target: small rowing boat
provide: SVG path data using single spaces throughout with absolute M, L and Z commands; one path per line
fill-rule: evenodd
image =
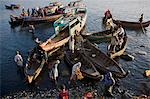
M 35 24 L 48 23 L 56 21 L 58 19 L 63 15 L 61 14 L 53 14 L 48 16 L 42 17 L 41 16 L 37 17 L 30 16 L 24 17 L 19 17 L 11 15 L 10 18 L 11 21 L 9 21 L 9 24 L 13 27 L 21 25 L 24 26 L 28 26 L 32 24 L 32 25 Z
M 94 66 L 84 55 L 77 51 L 74 52 L 76 53 L 72 53 L 71 51 L 66 51 L 65 54 L 65 60 L 72 69 L 73 65 L 77 63 L 77 62 L 81 62 L 81 71 L 83 75 L 84 76 L 88 78 L 95 79 L 96 80 L 100 79 L 101 75 L 100 74 L 96 69 Z
M 141 27 L 145 28 L 149 26 L 150 25 L 150 21 L 139 23 L 141 22 L 133 22 L 125 21 L 117 20 L 113 20 L 113 21 L 117 26 L 119 24 L 123 26 L 121 27 L 133 29 L 138 29 L 136 30 L 143 28 Z
M 126 76 L 126 72 L 124 70 L 120 65 L 121 64 L 119 64 L 104 53 L 101 51 L 100 50 L 100 49 L 91 43 L 87 40 L 82 43 L 82 48 L 81 50 L 83 54 L 84 52 L 85 58 L 86 56 L 88 60 L 91 61 L 98 70 L 103 73 L 112 72 L 113 75 L 117 77 L 121 78 Z
M 96 41 L 101 42 L 107 41 L 106 42 L 110 41 L 112 36 L 116 35 L 116 33 L 115 31 L 113 35 L 113 32 L 109 31 L 111 30 L 106 30 L 104 31 L 97 32 L 85 33 L 80 34 L 85 38 L 91 41 L 96 42 L 94 41 L 98 42 Z
M 122 25 L 123 28 L 129 29 L 133 29 L 137 30 L 148 27 L 150 25 L 150 21 L 139 23 L 141 22 L 132 22 L 128 21 L 118 20 L 113 19 L 113 23 L 117 25 Z M 103 24 L 105 24 L 107 19 L 106 18 L 105 16 L 103 19 Z

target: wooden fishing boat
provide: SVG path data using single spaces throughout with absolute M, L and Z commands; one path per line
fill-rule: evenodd
M 87 40 L 82 43 L 82 47 L 81 51 L 89 61 L 91 61 L 98 70 L 99 71 L 103 73 L 112 72 L 113 75 L 120 78 L 123 77 L 125 77 L 127 73 L 126 73 L 122 67 L 117 62 L 112 59 L 107 55 L 101 51 L 100 50 L 99 48 L 91 43 Z
M 95 41 L 93 42 L 97 41 L 102 42 L 106 41 L 106 42 L 110 41 L 112 36 L 116 35 L 116 33 L 112 34 L 114 33 L 109 30 L 105 30 L 105 31 L 96 32 L 84 33 L 81 34 L 83 37 L 91 41 Z
M 32 50 L 30 55 L 29 56 L 26 64 L 25 69 L 24 71 L 29 83 L 33 83 L 31 82 L 36 79 L 42 70 L 46 61 L 45 58 L 46 60 L 46 56 L 42 53 L 44 53 L 44 51 L 36 47 L 35 46 L 34 50 Z
M 48 58 L 63 46 L 69 41 L 70 37 L 66 32 L 59 34 L 53 38 L 51 39 L 50 37 L 47 41 L 40 44 L 39 45 L 37 50 L 36 51 L 34 50 L 29 57 L 28 60 L 25 70 L 26 71 L 25 73 L 28 79 L 28 82 L 31 83 L 36 79 L 42 70 L 44 66 L 44 65 Z M 40 60 L 36 58 L 32 58 L 36 56 L 34 55 L 39 55 L 37 54 L 41 53 L 40 55 L 42 56 Z
M 135 29 L 139 30 L 140 29 L 148 27 L 150 25 L 150 21 L 139 23 L 141 22 L 133 22 L 125 21 L 117 20 L 113 20 L 113 21 L 117 26 L 118 24 L 122 25 L 122 27 L 126 28 Z
M 51 2 L 49 6 L 46 6 L 40 9 L 46 10 L 45 11 L 45 16 L 43 17 L 35 15 L 29 15 L 31 16 L 24 15 L 24 16 L 22 15 L 18 16 L 10 15 L 10 20 L 9 22 L 12 27 L 18 26 L 20 25 L 24 26 L 28 26 L 30 24 L 34 24 L 47 23 L 56 21 L 56 20 L 62 16 L 62 14 L 57 13 L 57 9 L 61 8 L 62 5 L 56 2 L 52 3 Z
M 126 35 L 123 39 L 124 41 L 121 48 L 114 53 L 109 52 L 108 55 L 109 53 L 110 58 L 114 58 L 120 56 L 125 52 L 127 45 L 127 37 Z
M 150 21 L 139 23 L 141 22 L 132 22 L 120 20 L 117 20 L 113 19 L 113 23 L 117 25 L 120 25 L 118 24 L 123 25 L 121 26 L 127 29 L 131 29 L 140 30 L 149 26 L 150 25 Z M 103 24 L 105 24 L 107 19 L 104 17 L 103 20 Z
M 28 58 L 24 71 L 28 81 L 28 83 L 31 83 L 36 80 L 36 79 L 39 75 L 44 67 L 47 60 L 49 56 L 52 56 L 55 51 L 56 53 L 56 51 L 60 49 L 58 48 L 54 49 L 50 51 L 47 51 L 47 52 L 43 50 L 38 46 L 39 47 L 35 47 L 31 52 Z
M 62 15 L 63 14 L 51 14 L 53 15 L 42 17 L 27 17 L 23 18 L 22 26 L 23 24 L 23 26 L 27 26 L 31 24 L 35 24 L 48 23 L 53 22 L 60 18 Z
M 58 35 L 57 38 L 50 40 L 52 41 L 48 40 L 45 42 L 44 42 L 37 47 L 35 47 L 33 51 L 31 53 L 28 59 L 28 61 L 26 65 L 25 71 L 25 75 L 27 76 L 29 84 L 30 82 L 31 84 L 33 80 L 34 81 L 38 76 L 42 70 L 44 66 L 44 65 L 48 58 L 54 54 L 54 52 L 58 51 L 58 50 L 68 42 L 70 37 L 63 38 L 61 35 L 61 39 L 58 39 Z
M 34 24 L 48 23 L 53 22 L 60 18 L 62 15 L 63 14 L 51 14 L 53 15 L 42 17 L 34 17 L 30 16 L 26 17 L 20 17 L 12 16 L 11 14 L 10 18 L 11 22 L 10 20 L 9 23 L 12 27 L 15 26 L 13 27 L 21 25 L 24 26 L 30 26 L 28 25 L 32 24 L 36 25 Z
M 100 74 L 96 69 L 92 63 L 83 55 L 77 51 L 74 52 L 76 53 L 71 53 L 71 51 L 67 51 L 66 53 L 65 51 L 65 60 L 72 69 L 73 65 L 77 63 L 77 62 L 81 62 L 81 68 L 80 69 L 84 77 L 87 77 L 92 79 L 96 79 L 96 80 L 100 79 L 101 75 Z
M 12 28 L 13 27 L 17 26 L 22 25 L 23 19 L 23 17 L 13 16 L 15 15 L 10 15 L 10 19 L 9 24 L 10 24 Z
M 20 5 L 19 4 L 15 5 L 17 4 L 13 4 L 9 5 L 5 5 L 5 8 L 8 9 L 12 10 L 17 9 L 21 8 L 20 7 Z
M 56 34 L 60 32 L 61 31 L 62 31 L 67 28 L 70 27 L 70 28 L 74 27 L 75 29 L 72 31 L 80 32 L 81 30 L 85 25 L 87 17 L 87 13 L 86 8 L 75 8 L 71 10 L 73 12 L 71 14 L 64 16 L 60 18 L 54 22 L 54 26 L 55 32 Z

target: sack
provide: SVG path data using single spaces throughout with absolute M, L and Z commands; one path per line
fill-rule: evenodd
M 80 70 L 81 69 L 77 69 L 76 73 L 78 81 L 79 80 L 80 80 L 84 78 Z

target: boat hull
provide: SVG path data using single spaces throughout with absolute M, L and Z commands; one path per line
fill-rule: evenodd
M 9 20 L 9 24 L 13 27 L 20 26 L 18 25 L 25 26 L 29 26 L 31 24 L 35 25 L 38 24 L 45 23 L 49 23 L 53 22 L 62 16 L 62 14 L 57 14 L 59 15 L 54 15 L 43 17 L 23 17 L 21 18 L 17 17 L 13 17 L 14 19 L 13 21 L 12 18 L 10 22 Z
M 83 46 L 83 49 L 80 51 L 83 51 L 84 55 L 88 58 L 88 60 L 92 62 L 99 72 L 104 73 L 104 74 L 108 72 L 112 72 L 112 74 L 116 77 L 121 78 L 125 77 L 127 73 L 126 73 L 122 67 L 115 61 L 101 51 L 94 45 L 88 41 L 85 41 L 82 46 Z
M 80 68 L 82 73 L 84 77 L 92 79 L 99 80 L 101 76 L 100 75 L 98 71 L 96 69 L 93 64 L 92 64 L 80 53 L 76 51 L 75 53 L 71 53 L 70 51 L 66 51 L 65 54 L 65 60 L 69 66 L 70 67 L 72 68 L 75 63 L 80 62 L 81 62 L 81 66 L 82 64 L 81 68 Z M 78 60 L 73 60 L 76 59 Z M 88 72 L 89 71 L 91 72 Z
M 113 23 L 115 23 L 117 25 L 122 25 L 122 27 L 128 29 L 141 30 L 143 28 L 145 28 L 149 26 L 150 25 L 150 21 L 139 23 L 141 22 L 132 22 L 120 20 L 117 20 L 113 19 Z M 107 19 L 105 18 L 107 17 L 103 17 L 103 22 L 102 20 L 103 24 L 105 24 Z
M 112 34 L 109 30 L 105 30 L 107 31 L 96 32 L 88 33 L 82 33 L 81 35 L 85 38 L 93 42 L 100 42 L 98 43 L 103 42 L 109 42 L 111 40 Z
M 135 29 L 140 30 L 140 29 L 148 27 L 150 25 L 150 21 L 139 23 L 141 22 L 131 22 L 118 20 L 113 20 L 113 21 L 117 26 L 118 24 L 122 25 L 122 27 L 131 29 Z

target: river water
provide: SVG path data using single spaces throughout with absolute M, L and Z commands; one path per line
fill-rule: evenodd
M 48 5 L 49 1 L 56 1 L 54 0 L 1 0 L 0 7 L 0 63 L 0 73 L 1 73 L 0 77 L 1 83 L 0 82 L 1 88 L 1 95 L 7 95 L 7 94 L 22 90 L 27 90 L 31 87 L 25 83 L 23 76 L 17 71 L 17 68 L 14 62 L 15 51 L 18 50 L 20 51 L 24 59 L 25 62 L 26 60 L 28 55 L 28 51 L 32 49 L 35 45 L 35 44 L 32 38 L 32 34 L 28 33 L 28 29 L 22 29 L 22 31 L 19 27 L 14 29 L 11 29 L 9 23 L 8 24 L 10 14 L 17 15 L 21 12 L 21 9 L 20 10 L 16 10 L 12 11 L 10 10 L 6 10 L 4 5 L 7 4 L 15 3 L 19 4 L 26 9 L 29 8 L 38 7 L 42 7 L 46 5 Z M 147 28 L 147 33 L 143 35 L 142 31 L 126 30 L 129 40 L 127 50 L 127 52 L 132 54 L 135 58 L 135 60 L 134 61 L 126 62 L 128 61 L 119 60 L 120 64 L 122 65 L 125 70 L 129 70 L 130 74 L 125 78 L 120 81 L 121 85 L 126 89 L 131 91 L 133 94 L 137 95 L 143 93 L 147 90 L 143 88 L 145 87 L 150 88 L 150 79 L 144 77 L 143 74 L 146 69 L 150 69 L 150 27 Z M 102 22 L 102 17 L 104 16 L 104 12 L 108 9 L 110 10 L 114 18 L 116 19 L 132 21 L 137 21 L 141 14 L 142 12 L 144 15 L 144 21 L 146 21 L 150 20 L 150 5 L 149 7 L 150 1 L 148 0 L 94 0 L 84 0 L 85 3 L 88 9 L 88 17 L 85 31 L 89 32 L 92 31 L 102 31 L 103 29 L 101 24 Z M 52 24 L 44 24 L 34 27 L 36 28 L 35 33 L 36 31 L 35 36 L 44 41 L 48 38 L 54 33 L 54 28 L 53 30 Z M 42 73 L 46 75 L 47 76 L 43 76 L 39 77 L 40 81 L 37 85 L 40 89 L 46 88 L 48 89 L 52 88 L 52 84 L 49 80 L 47 74 L 43 71 Z M 148 54 L 145 55 L 141 55 L 137 53 L 140 51 L 144 51 Z M 58 0 L 60 1 L 64 4 L 66 4 L 71 0 Z M 101 50 L 105 50 L 104 46 Z M 62 66 L 65 65 L 64 63 Z

